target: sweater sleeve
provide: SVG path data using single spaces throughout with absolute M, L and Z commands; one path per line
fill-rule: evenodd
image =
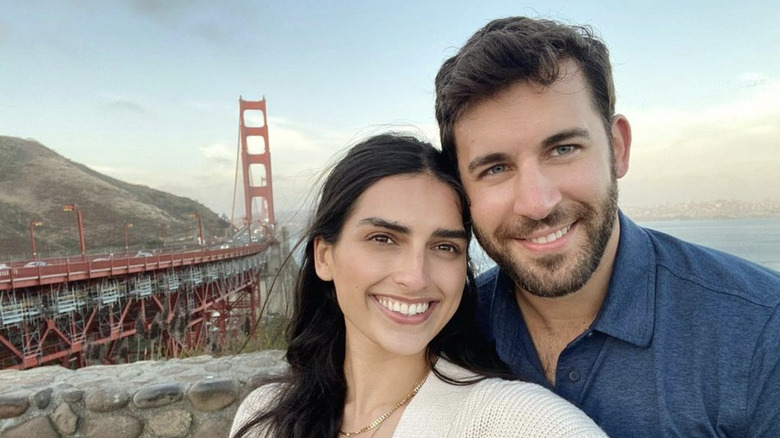
M 269 408 L 277 398 L 282 386 L 278 384 L 269 384 L 257 388 L 246 397 L 239 407 L 233 421 L 229 437 L 233 438 L 238 430 L 247 422 L 257 415 L 263 412 Z M 262 437 L 266 434 L 262 432 L 262 428 L 255 428 L 245 435 L 246 438 L 251 438 Z
M 454 430 L 447 436 L 457 436 L 467 438 L 489 437 L 506 438 L 521 436 L 526 437 L 586 437 L 601 438 L 607 436 L 592 420 L 572 404 L 548 390 L 536 384 L 490 379 L 480 383 L 470 397 L 457 422 L 453 424 Z

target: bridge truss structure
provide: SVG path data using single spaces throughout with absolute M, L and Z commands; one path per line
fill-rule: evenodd
M 53 264 L 35 267 L 0 270 L 0 368 L 26 369 L 46 364 L 59 364 L 73 369 L 92 364 L 112 364 L 139 360 L 177 357 L 189 353 L 213 352 L 243 341 L 255 328 L 260 301 L 261 276 L 266 270 L 269 248 L 266 242 L 234 248 L 208 249 L 143 257 Z

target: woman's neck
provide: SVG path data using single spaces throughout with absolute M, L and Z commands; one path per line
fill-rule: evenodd
M 341 431 L 354 431 L 363 428 L 387 412 L 412 392 L 412 391 L 428 373 L 429 369 L 424 351 L 411 356 L 393 354 L 374 348 L 358 348 L 347 341 L 344 369 L 347 386 L 344 414 Z M 401 414 L 397 412 L 384 421 L 391 424 L 396 424 Z

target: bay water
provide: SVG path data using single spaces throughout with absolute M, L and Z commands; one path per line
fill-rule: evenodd
M 723 219 L 656 221 L 642 221 L 637 223 L 641 226 L 659 231 L 690 242 L 726 252 L 780 272 L 780 218 L 748 218 L 746 219 Z M 495 265 L 487 256 L 474 241 L 471 254 L 477 271 L 481 272 Z

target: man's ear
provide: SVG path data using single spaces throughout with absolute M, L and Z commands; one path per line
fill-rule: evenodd
M 613 118 L 611 131 L 615 164 L 616 174 L 616 178 L 621 178 L 628 173 L 631 144 L 631 127 L 626 117 L 620 114 L 616 114 Z
M 316 237 L 314 243 L 314 254 L 315 270 L 319 278 L 324 281 L 333 281 L 333 276 L 331 271 L 332 251 L 333 247 L 323 239 L 320 237 Z

